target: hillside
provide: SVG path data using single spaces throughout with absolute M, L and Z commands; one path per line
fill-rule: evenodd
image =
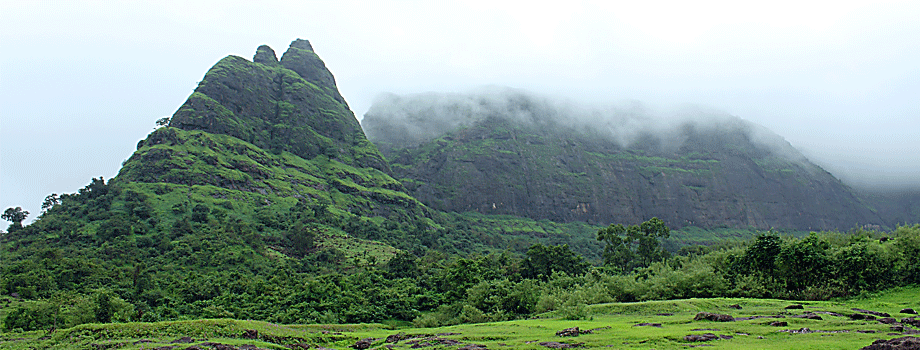
M 137 144 L 137 150 L 124 164 L 118 175 L 109 181 L 99 178 L 74 194 L 48 195 L 43 212 L 35 222 L 22 228 L 14 225 L 2 236 L 3 262 L 0 289 L 30 299 L 55 297 L 72 305 L 87 301 L 90 295 L 104 295 L 131 309 L 131 319 L 157 320 L 196 315 L 200 317 L 226 315 L 263 320 L 283 306 L 276 298 L 289 296 L 306 278 L 335 271 L 357 270 L 389 260 L 399 249 L 420 250 L 445 235 L 436 221 L 444 219 L 404 192 L 403 185 L 388 175 L 389 168 L 373 144 L 368 141 L 338 91 L 331 75 L 306 41 L 296 39 L 279 62 L 267 46 L 259 47 L 253 61 L 230 55 L 215 64 L 166 126 L 160 127 Z M 230 298 L 223 308 L 213 306 L 217 298 Z M 336 307 L 341 313 L 350 307 Z
M 843 183 L 805 158 L 780 137 L 763 128 L 736 117 L 710 113 L 697 113 L 688 117 L 663 122 L 636 109 L 594 111 L 517 91 L 503 90 L 476 95 L 436 94 L 382 97 L 369 111 L 362 122 L 369 138 L 386 154 L 397 177 L 401 178 L 412 195 L 436 210 L 504 214 L 563 222 L 582 221 L 601 225 L 612 222 L 642 222 L 644 218 L 660 217 L 670 226 L 725 227 L 768 229 L 772 227 L 803 230 L 846 229 L 858 224 L 887 224 Z

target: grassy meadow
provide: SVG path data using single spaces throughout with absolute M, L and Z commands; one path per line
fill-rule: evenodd
M 898 320 L 912 315 L 898 313 L 903 308 L 920 309 L 920 286 L 893 289 L 844 300 L 798 302 L 771 299 L 715 298 L 588 305 L 585 319 L 570 320 L 560 316 L 564 311 L 542 314 L 530 319 L 501 322 L 460 325 L 436 328 L 413 328 L 398 324 L 321 325 L 282 325 L 264 322 L 226 319 L 212 319 L 143 323 L 86 324 L 56 331 L 11 332 L 0 334 L 0 349 L 195 349 L 238 349 L 254 348 L 275 349 L 322 348 L 349 349 L 361 340 L 367 340 L 371 348 L 409 348 L 430 347 L 434 349 L 482 348 L 495 349 L 549 349 L 547 345 L 565 346 L 554 342 L 585 348 L 646 349 L 684 349 L 701 346 L 717 349 L 857 349 L 870 344 L 875 340 L 901 337 L 902 332 L 893 332 L 890 325 L 874 320 L 854 320 L 848 317 L 860 309 L 887 313 Z M 737 318 L 771 316 L 730 322 L 694 321 L 694 316 L 700 312 L 727 314 Z M 575 337 L 557 337 L 555 332 L 572 327 L 592 332 Z M 689 334 L 715 334 L 719 339 L 703 342 L 690 342 L 683 338 Z M 821 320 L 794 317 L 814 312 Z M 786 321 L 787 326 L 769 326 L 772 321 Z M 792 304 L 801 304 L 804 309 L 785 309 Z M 387 343 L 387 337 L 403 339 Z

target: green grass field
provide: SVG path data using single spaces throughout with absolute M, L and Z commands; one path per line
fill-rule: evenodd
M 342 349 L 349 348 L 365 338 L 372 348 L 417 348 L 429 344 L 431 349 L 458 349 L 472 344 L 492 349 L 549 349 L 540 343 L 553 342 L 577 345 L 582 348 L 645 349 L 685 349 L 703 345 L 715 349 L 858 349 L 878 339 L 889 339 L 903 336 L 901 332 L 892 332 L 891 326 L 875 320 L 851 320 L 855 308 L 887 313 L 899 320 L 910 315 L 898 313 L 903 308 L 920 309 L 920 287 L 891 289 L 882 293 L 845 300 L 821 302 L 801 302 L 765 299 L 719 298 L 588 305 L 585 320 L 567 320 L 550 313 L 532 319 L 434 328 L 410 328 L 380 324 L 342 325 L 280 325 L 263 322 L 222 319 L 147 323 L 87 324 L 51 332 L 11 332 L 0 335 L 0 349 L 167 349 L 215 349 L 258 348 L 270 349 L 327 348 Z M 694 321 L 694 315 L 703 311 L 730 315 L 736 318 L 759 316 L 783 316 L 730 322 Z M 592 332 L 575 337 L 558 337 L 555 332 L 572 326 Z M 703 342 L 687 342 L 684 336 L 705 333 L 717 335 L 719 339 Z M 821 320 L 792 317 L 814 312 Z M 386 337 L 400 334 L 398 342 L 386 342 Z M 769 326 L 772 321 L 786 321 L 788 326 Z M 805 309 L 784 309 L 791 304 L 801 304 Z M 736 303 L 741 309 L 731 308 Z

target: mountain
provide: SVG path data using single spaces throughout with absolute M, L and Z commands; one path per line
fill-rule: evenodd
M 428 213 L 424 206 L 406 194 L 402 185 L 388 175 L 389 168 L 375 146 L 367 140 L 358 122 L 337 89 L 333 77 L 306 40 L 295 40 L 279 61 L 270 47 L 260 45 L 252 61 L 236 56 L 229 56 L 221 60 L 208 71 L 193 93 L 171 118 L 168 127 L 158 129 L 138 144 L 138 149 L 126 162 L 114 181 L 152 191 L 172 185 L 189 186 L 189 190 L 214 199 L 237 199 L 236 204 L 258 202 L 282 205 L 302 200 L 328 204 L 332 209 L 363 216 L 425 217 Z M 197 191 L 206 185 L 207 190 Z
M 377 144 L 412 195 L 436 210 L 511 215 L 562 222 L 582 221 L 603 225 L 613 222 L 638 223 L 652 217 L 662 218 L 668 226 L 725 227 L 783 228 L 805 230 L 846 229 L 858 224 L 884 224 L 884 220 L 838 179 L 812 163 L 779 136 L 755 124 L 716 112 L 691 110 L 678 117 L 665 120 L 652 116 L 640 106 L 602 110 L 592 110 L 515 90 L 494 89 L 482 94 L 425 94 L 405 96 L 386 95 L 378 99 L 361 121 L 370 140 Z
M 403 185 L 389 175 L 389 167 L 375 146 L 367 140 L 359 124 L 335 86 L 334 78 L 306 40 L 295 40 L 279 61 L 270 47 L 260 46 L 252 61 L 236 56 L 224 57 L 208 71 L 195 90 L 165 125 L 137 144 L 137 148 L 112 180 L 96 179 L 76 193 L 48 196 L 38 219 L 27 227 L 14 226 L 0 237 L 4 260 L 0 270 L 0 291 L 32 299 L 59 295 L 77 303 L 91 294 L 127 300 L 131 319 L 152 321 L 183 316 L 263 318 L 285 306 L 277 298 L 290 296 L 307 278 L 332 271 L 359 269 L 388 261 L 399 249 L 415 251 L 434 246 L 445 234 L 438 224 L 443 218 L 406 193 Z M 245 301 L 225 299 L 224 309 L 214 310 L 215 297 L 249 295 Z

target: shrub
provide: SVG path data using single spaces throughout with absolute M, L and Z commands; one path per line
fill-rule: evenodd
M 5 330 L 10 331 L 14 329 L 20 329 L 25 331 L 29 331 L 47 329 L 63 324 L 59 314 L 57 306 L 49 303 L 39 302 L 17 306 L 3 319 L 3 325 Z

